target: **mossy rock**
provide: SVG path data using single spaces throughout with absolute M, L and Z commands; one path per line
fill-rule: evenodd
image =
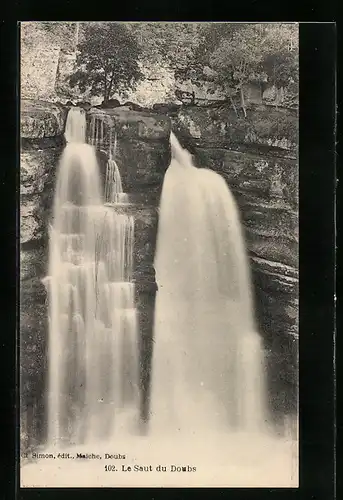
M 20 356 L 21 378 L 21 392 L 24 399 L 37 397 L 37 394 L 43 394 L 45 381 L 47 374 L 47 360 L 46 356 L 48 335 L 48 310 L 46 289 L 40 279 L 34 278 L 27 280 L 22 280 L 20 290 Z
M 200 144 L 209 146 L 214 143 L 217 147 L 227 147 L 231 145 L 261 145 L 289 151 L 292 155 L 296 155 L 298 140 L 298 119 L 297 112 L 292 110 L 262 105 L 251 105 L 247 111 L 247 116 L 238 115 L 229 104 L 218 108 L 212 107 L 202 107 L 192 106 L 182 107 L 173 121 L 176 128 L 180 127 L 185 130 Z
M 68 110 L 66 106 L 59 104 L 44 101 L 29 99 L 23 99 L 21 102 L 21 138 L 27 138 L 31 139 L 57 136 L 63 134 Z

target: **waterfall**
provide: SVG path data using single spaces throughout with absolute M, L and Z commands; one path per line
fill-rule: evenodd
M 139 402 L 138 375 L 138 332 L 134 285 L 132 281 L 133 264 L 134 218 L 117 211 L 115 202 L 110 207 L 103 204 L 101 180 L 94 146 L 81 142 L 86 127 L 85 114 L 73 107 L 68 114 L 66 136 L 68 143 L 61 157 L 57 175 L 52 224 L 50 228 L 49 272 L 45 280 L 49 293 L 49 331 L 48 444 L 74 444 L 87 443 L 101 439 L 110 439 L 113 434 L 120 432 L 133 432 L 138 418 Z M 108 178 L 107 184 L 113 183 L 113 178 Z M 101 134 L 97 134 L 97 141 L 102 138 Z
M 48 411 L 48 433 L 47 454 L 21 467 L 21 485 L 27 487 L 254 487 L 297 487 L 298 449 L 294 440 L 265 432 L 266 402 L 263 353 L 260 337 L 256 330 L 250 273 L 238 211 L 233 196 L 221 176 L 212 171 L 196 168 L 189 153 L 180 146 L 175 136 L 171 135 L 172 160 L 163 182 L 155 261 L 156 275 L 159 288 L 156 299 L 150 416 L 150 428 L 144 437 L 137 431 L 140 403 L 139 386 L 138 324 L 133 277 L 135 232 L 134 219 L 129 213 L 130 204 L 122 200 L 125 195 L 116 158 L 120 166 L 116 136 L 112 137 L 102 118 L 92 116 L 88 130 L 88 144 L 82 143 L 77 133 L 69 134 L 69 141 L 62 155 L 58 169 L 49 247 L 49 272 L 45 282 L 49 292 Z M 103 192 L 95 150 L 102 148 L 108 155 L 105 184 Z M 64 445 L 68 447 L 67 460 L 47 459 L 50 453 Z M 95 460 L 77 460 L 82 453 L 102 458 Z M 125 462 L 107 460 L 110 452 Z M 81 115 L 73 111 L 68 120 L 79 119 Z M 76 130 L 76 124 L 70 123 L 70 130 Z M 129 471 L 142 471 L 133 477 Z M 95 474 L 95 466 L 104 472 Z M 115 471 L 115 477 L 104 470 Z
M 116 161 L 115 160 L 117 149 L 117 136 L 115 132 L 113 137 L 112 127 L 109 128 L 108 146 L 106 148 L 104 133 L 105 129 L 104 122 L 100 117 L 91 116 L 89 140 L 92 145 L 97 149 L 103 148 L 102 150 L 106 149 L 106 153 L 108 157 L 106 168 L 105 191 L 105 203 L 108 205 L 128 204 L 128 196 L 123 190 L 121 175 Z
M 127 203 L 127 194 L 123 192 L 121 178 L 118 166 L 114 159 L 110 158 L 107 162 L 106 174 L 105 191 L 105 199 L 108 204 L 123 203 Z
M 103 146 L 104 140 L 104 122 L 102 119 L 92 115 L 90 121 L 89 137 L 89 141 L 88 142 L 96 148 L 94 149 L 98 149 Z M 111 156 L 111 151 L 109 151 L 109 155 Z
M 122 183 L 120 172 L 117 164 L 115 160 L 117 149 L 117 135 L 114 136 L 114 141 L 112 138 L 112 129 L 110 130 L 109 147 L 109 158 L 107 162 L 106 170 L 105 193 L 105 199 L 107 204 L 123 204 L 128 203 L 128 198 L 127 194 L 123 192 L 123 188 Z
M 238 210 L 233 197 L 223 178 L 212 170 L 197 168 L 193 165 L 191 155 L 179 145 L 176 137 L 171 134 L 172 160 L 165 176 L 162 192 L 155 264 L 157 280 L 159 289 L 156 300 L 156 309 L 152 381 L 152 431 L 156 429 L 189 433 L 198 431 L 202 434 L 205 430 L 246 430 L 257 432 L 264 429 L 267 409 L 263 347 L 255 325 L 249 265 L 244 243 Z
M 69 111 L 67 117 L 65 128 L 65 133 L 64 133 L 67 143 L 71 142 L 75 142 L 84 143 L 86 136 L 86 117 L 84 109 L 76 107 L 72 107 Z

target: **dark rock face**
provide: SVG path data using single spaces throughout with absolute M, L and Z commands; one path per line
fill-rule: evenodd
M 194 139 L 199 140 L 203 146 L 212 144 L 217 147 L 232 148 L 236 145 L 257 145 L 266 146 L 288 151 L 297 151 L 298 134 L 297 113 L 291 110 L 262 105 L 253 105 L 247 111 L 247 116 L 238 116 L 233 108 L 226 105 L 217 108 L 209 107 L 188 106 L 180 109 L 178 113 L 175 125 L 186 128 Z
M 91 103 L 86 101 L 81 101 L 76 104 L 77 106 L 82 108 L 87 111 L 92 107 Z
M 299 350 L 298 341 L 294 336 L 279 336 L 275 331 L 274 337 L 267 352 L 267 367 L 270 407 L 274 421 L 282 425 L 283 419 L 285 414 L 297 414 L 298 410 L 298 393 L 299 389 L 298 376 L 299 365 L 298 364 L 298 354 Z
M 51 183 L 54 179 L 60 155 L 62 151 L 62 146 L 48 148 L 43 150 L 35 149 L 33 144 L 30 144 L 30 149 L 22 149 L 21 156 L 20 181 L 21 181 L 20 197 L 21 203 L 21 243 L 25 247 L 31 247 L 34 241 L 38 247 L 40 241 L 46 239 L 47 235 L 47 221 L 46 219 L 52 204 L 53 192 L 51 192 Z
M 261 151 L 253 145 L 243 151 L 234 151 L 230 149 L 231 145 L 229 143 L 227 149 L 220 147 L 203 147 L 195 148 L 196 152 L 201 154 L 202 165 L 217 171 L 223 175 L 232 189 L 243 192 L 249 201 L 278 202 L 283 201 L 283 205 L 296 211 L 298 204 L 298 170 L 297 161 L 292 151 L 285 150 L 281 152 L 269 147 Z M 214 141 L 218 139 L 214 136 Z
M 21 139 L 29 138 L 30 139 L 35 139 L 49 137 L 55 137 L 63 134 L 67 113 L 67 109 L 61 105 L 34 100 L 21 100 Z
M 155 300 L 157 288 L 155 277 L 155 270 L 153 266 L 154 257 L 157 232 L 158 216 L 157 206 L 152 202 L 149 208 L 137 209 L 135 215 L 135 265 L 134 278 L 136 285 L 136 301 L 139 313 L 141 362 L 140 364 L 142 391 L 142 398 L 141 417 L 144 422 L 148 421 L 150 400 L 150 388 L 151 366 L 153 347 L 153 322 L 155 307 Z
M 46 289 L 38 277 L 22 280 L 20 298 L 20 329 L 21 333 L 20 342 L 20 397 L 23 426 L 27 428 L 27 446 L 33 445 L 44 440 L 46 431 L 46 406 L 45 402 L 47 377 L 47 346 L 48 324 L 48 311 Z
M 107 101 L 103 101 L 101 104 L 101 108 L 108 109 L 115 108 L 120 106 L 120 104 L 119 100 L 115 99 L 110 99 Z
M 20 178 L 20 241 L 21 245 L 20 256 L 20 274 L 21 278 L 20 295 L 20 364 L 22 443 L 29 447 L 44 440 L 46 430 L 45 397 L 46 392 L 48 316 L 47 296 L 42 280 L 47 273 L 48 257 L 48 224 L 51 211 L 55 173 L 64 144 L 63 137 L 66 110 L 55 104 L 40 102 L 22 101 L 21 129 L 22 139 Z
M 123 103 L 123 107 L 127 108 L 133 111 L 142 111 L 143 109 L 143 107 L 137 104 L 130 101 Z
M 27 249 L 22 249 L 20 253 L 20 274 L 22 283 L 37 277 L 43 277 L 47 274 L 48 258 L 48 253 L 43 242 L 39 241 L 37 245 L 32 245 L 32 247 Z

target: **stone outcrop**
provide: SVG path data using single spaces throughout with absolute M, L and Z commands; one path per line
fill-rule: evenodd
M 57 166 L 62 149 L 61 145 L 51 145 L 53 146 L 42 150 L 30 149 L 22 149 L 20 174 L 21 186 L 20 192 L 21 196 L 21 244 L 25 247 L 31 247 L 34 241 L 38 247 L 38 242 L 47 237 L 47 219 L 51 205 L 53 194 L 50 190 L 54 177 L 54 173 Z
M 211 146 L 237 150 L 237 147 L 252 146 L 261 146 L 277 148 L 293 156 L 297 149 L 298 131 L 297 115 L 295 111 L 283 108 L 277 108 L 273 106 L 259 105 L 249 105 L 246 118 L 241 111 L 236 110 L 227 104 L 218 107 L 210 106 L 206 107 L 190 106 L 180 108 L 175 125 L 179 124 L 188 129 L 195 141 L 199 138 L 199 146 Z
M 64 130 L 67 113 L 67 108 L 59 104 L 42 101 L 30 99 L 21 101 L 21 139 L 37 139 L 57 137 L 63 134 Z

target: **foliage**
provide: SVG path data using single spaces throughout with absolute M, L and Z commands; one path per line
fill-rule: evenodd
M 230 23 L 207 23 L 201 24 L 199 23 L 197 28 L 198 30 L 197 42 L 194 46 L 193 51 L 188 60 L 188 66 L 177 69 L 177 76 L 181 79 L 189 79 L 195 84 L 205 77 L 211 81 L 213 76 L 213 72 L 210 67 L 210 58 L 213 53 L 220 45 L 222 41 L 230 38 L 236 32 L 240 30 L 242 25 Z
M 182 80 L 189 80 L 195 85 L 201 85 L 205 82 L 212 84 L 213 91 L 220 89 L 228 98 L 239 92 L 243 100 L 242 87 L 248 83 L 254 82 L 263 85 L 274 85 L 278 88 L 285 87 L 291 89 L 292 93 L 297 93 L 298 71 L 298 40 L 297 25 L 274 23 L 269 24 L 247 23 L 211 23 L 198 25 L 197 43 L 188 57 L 188 65 L 176 68 L 176 77 Z M 183 51 L 180 46 L 178 52 Z
M 198 42 L 198 35 L 200 31 L 200 23 L 164 22 L 144 22 L 142 23 L 134 23 L 130 24 L 130 28 L 141 48 L 141 61 L 145 63 L 158 63 L 168 65 L 174 69 L 185 66 L 188 62 Z
M 297 96 L 298 88 L 298 26 L 294 23 L 209 23 L 151 22 L 128 23 L 86 22 L 82 24 L 82 40 L 78 45 L 77 70 L 70 79 L 71 87 L 78 85 L 80 92 L 90 91 L 90 95 L 103 95 L 106 102 L 114 93 L 121 94 L 134 89 L 137 83 L 143 80 L 148 88 L 158 80 L 163 80 L 163 85 L 169 88 L 174 77 L 179 82 L 188 82 L 201 88 L 205 85 L 208 92 L 217 92 L 218 90 L 231 100 L 236 95 L 240 96 L 242 107 L 245 112 L 243 87 L 252 82 L 265 86 L 274 86 L 279 89 L 285 89 L 287 94 Z M 162 76 L 168 71 L 172 76 L 169 83 Z
M 141 61 L 145 64 L 149 62 L 171 67 L 178 81 L 189 81 L 198 87 L 206 83 L 208 88 L 214 92 L 220 89 L 228 98 L 238 93 L 243 100 L 242 87 L 248 83 L 254 82 L 263 85 L 274 85 L 278 88 L 287 88 L 296 94 L 298 78 L 298 30 L 296 24 L 276 23 L 265 24 L 257 23 L 133 23 L 130 28 L 142 50 Z
M 268 81 L 273 84 L 278 88 L 290 86 L 298 83 L 299 64 L 298 57 L 298 33 L 297 26 L 290 24 L 271 24 L 265 32 L 265 43 L 263 63 L 263 68 L 268 76 Z
M 263 50 L 261 50 L 261 42 L 259 32 L 254 25 L 248 25 L 245 29 L 234 32 L 230 39 L 224 39 L 209 57 L 209 66 L 215 73 L 218 84 L 228 93 L 232 87 L 235 92 L 242 89 L 244 84 L 259 79 L 263 80 L 265 76 L 261 71 L 261 65 L 263 58 Z
M 133 88 L 143 76 L 138 65 L 138 60 L 140 53 L 140 48 L 135 37 L 125 24 L 112 22 L 94 22 L 92 23 L 85 23 L 82 35 L 82 40 L 79 44 L 76 64 L 78 69 L 69 79 L 71 87 L 78 86 L 81 92 L 89 91 L 90 96 L 103 96 L 106 103 L 114 93 Z

